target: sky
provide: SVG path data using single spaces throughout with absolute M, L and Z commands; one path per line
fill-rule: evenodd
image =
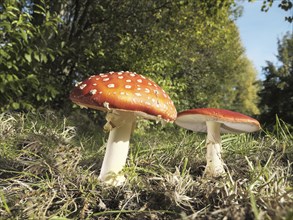
M 287 12 L 279 8 L 278 5 L 279 1 L 275 0 L 273 5 L 268 12 L 262 12 L 261 8 L 263 0 L 257 0 L 253 2 L 248 2 L 247 0 L 242 4 L 244 8 L 242 17 L 238 18 L 236 22 L 237 26 L 238 26 L 242 43 L 246 50 L 246 54 L 248 58 L 252 61 L 258 73 L 258 78 L 263 80 L 264 76 L 260 73 L 262 72 L 262 67 L 266 66 L 266 61 L 271 61 L 276 65 L 278 64 L 276 56 L 278 54 L 277 49 L 277 45 L 278 39 L 280 39 L 288 32 L 293 33 L 293 23 L 288 23 L 290 22 L 283 20 L 286 15 L 288 16 L 293 13 L 293 10 Z

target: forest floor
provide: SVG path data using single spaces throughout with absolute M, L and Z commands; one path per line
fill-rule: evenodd
M 94 122 L 82 113 L 77 113 L 67 118 L 50 111 L 44 114 L 34 113 L 26 113 L 0 114 L 0 219 L 49 219 L 54 220 L 77 219 L 264 219 L 293 219 L 293 179 L 292 174 L 293 152 L 293 136 L 284 122 L 278 121 L 274 130 L 269 132 L 264 130 L 253 134 L 229 135 L 222 135 L 223 152 L 222 157 L 226 164 L 226 176 L 214 179 L 203 177 L 205 162 L 205 135 L 187 131 L 173 124 L 163 125 L 143 121 L 139 122 L 131 138 L 129 153 L 126 166 L 123 172 L 126 178 L 125 185 L 113 187 L 102 184 L 97 178 L 105 150 L 105 145 L 108 135 Z

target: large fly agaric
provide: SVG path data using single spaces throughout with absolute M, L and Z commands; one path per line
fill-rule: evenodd
M 223 109 L 211 108 L 201 108 L 197 109 L 192 109 L 180 112 L 177 117 L 175 124 L 187 129 L 198 132 L 206 132 L 207 134 L 206 144 L 207 150 L 206 157 L 207 163 L 204 174 L 207 176 L 215 177 L 223 175 L 225 171 L 223 162 L 221 158 L 221 133 L 235 133 L 254 132 L 260 129 L 260 125 L 258 121 L 250 117 L 240 113 Z
M 153 81 L 143 76 L 132 72 L 123 71 L 119 72 L 112 72 L 91 76 L 87 79 L 77 84 L 70 94 L 70 99 L 78 105 L 83 107 L 106 111 L 107 112 L 105 129 L 110 131 L 106 147 L 106 151 L 100 173 L 99 178 L 102 181 L 112 185 L 119 185 L 123 183 L 126 177 L 118 174 L 125 165 L 129 148 L 129 140 L 136 121 L 137 117 L 162 121 L 173 122 L 176 118 L 177 112 L 173 103 L 169 96 Z

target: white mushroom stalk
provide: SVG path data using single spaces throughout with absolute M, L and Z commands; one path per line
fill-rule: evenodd
M 220 123 L 213 121 L 208 121 L 206 122 L 207 126 L 207 133 L 206 146 L 207 150 L 206 155 L 206 159 L 207 163 L 205 169 L 204 175 L 214 177 L 222 176 L 225 172 L 224 165 L 223 161 L 221 157 L 221 151 L 222 145 L 221 147 Z
M 129 149 L 129 142 L 130 138 L 135 122 L 135 116 L 133 112 L 116 111 L 112 113 L 108 113 L 106 118 L 108 123 L 104 126 L 106 130 L 110 130 L 109 136 L 106 147 L 106 152 L 103 161 L 99 177 L 100 180 L 106 183 L 111 185 L 118 186 L 122 184 L 125 180 L 124 175 L 120 173 L 125 165 Z

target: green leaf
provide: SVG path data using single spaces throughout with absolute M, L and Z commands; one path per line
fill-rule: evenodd
M 25 30 L 21 30 L 21 35 L 23 39 L 26 43 L 28 43 L 28 39 L 27 34 Z
M 37 101 L 40 101 L 41 99 L 41 97 L 38 93 L 36 96 Z
M 40 14 L 45 16 L 46 14 L 46 9 L 39 4 L 38 4 L 33 5 L 37 8 L 39 9 L 34 11 L 36 12 L 34 13 Z
M 30 63 L 31 63 L 32 59 L 31 54 L 29 53 L 27 53 L 24 55 L 26 60 Z
M 49 54 L 51 60 L 54 61 L 55 60 L 55 56 L 53 54 Z
M 10 11 L 8 11 L 8 14 L 15 18 L 18 16 L 14 13 Z
M 12 108 L 16 110 L 19 109 L 20 106 L 19 103 L 13 102 L 12 104 Z
M 33 55 L 34 53 L 34 57 L 39 63 L 40 59 L 40 56 L 38 52 L 34 52 Z
M 5 51 L 1 49 L 0 50 L 0 55 L 5 58 L 9 59 L 10 57 L 10 55 Z
M 47 63 L 48 60 L 46 55 L 43 53 L 41 53 L 40 56 L 41 56 L 41 60 L 42 62 Z

